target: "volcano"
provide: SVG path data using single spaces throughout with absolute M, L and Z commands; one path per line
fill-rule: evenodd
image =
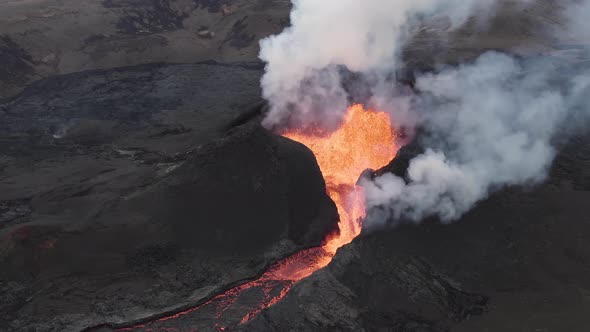
M 0 331 L 229 331 L 564 332 L 587 332 L 590 321 L 590 139 L 585 120 L 587 89 L 573 89 L 588 81 L 587 11 L 589 0 L 401 1 L 132 0 L 77 1 L 29 0 L 0 2 L 0 240 Z M 448 225 L 435 216 L 413 219 L 399 211 L 412 205 L 377 204 L 371 184 L 388 177 L 401 186 L 456 173 L 417 173 L 412 162 L 431 149 L 445 151 L 446 161 L 468 165 L 492 145 L 500 147 L 490 159 L 461 170 L 505 181 L 513 167 L 542 165 L 543 178 L 536 185 L 496 187 Z M 406 15 L 404 10 L 438 3 L 483 8 L 461 25 L 461 15 Z M 460 203 L 447 189 L 479 188 L 472 178 L 458 177 L 422 193 L 441 192 L 436 201 L 403 194 L 414 203 Z M 545 129 L 558 130 L 545 151 L 556 160 L 546 164 L 519 151 L 530 152 L 529 139 L 543 137 Z M 553 116 L 562 116 L 561 103 L 570 91 L 582 101 L 564 127 L 545 126 Z M 581 40 L 551 33 L 571 24 L 572 15 L 581 18 Z M 261 38 L 284 49 L 260 61 Z M 393 20 L 411 18 L 399 38 L 390 38 Z M 488 61 L 511 58 L 515 67 L 480 66 L 483 54 Z M 497 115 L 509 117 L 524 110 L 532 111 L 498 128 Z M 292 3 L 309 5 L 307 13 L 292 15 Z M 496 85 L 484 84 L 498 75 L 507 79 Z M 494 166 L 499 159 L 513 161 L 508 168 Z M 515 129 L 532 128 L 532 134 L 513 135 Z M 505 107 L 516 93 L 518 108 Z M 460 100 L 471 102 L 459 115 Z M 467 156 L 452 148 L 459 146 L 471 152 Z M 541 112 L 548 101 L 555 112 Z M 466 113 L 473 126 L 463 127 Z M 279 75 L 262 80 L 269 71 Z M 492 98 L 499 89 L 505 98 Z M 498 108 L 489 113 L 491 100 Z M 471 140 L 479 132 L 485 139 Z
M 328 265 L 339 248 L 349 243 L 361 233 L 363 220 L 365 216 L 365 200 L 363 188 L 355 184 L 362 172 L 368 169 L 377 169 L 385 166 L 393 159 L 399 147 L 389 114 L 367 109 L 357 104 L 348 108 L 339 127 L 335 131 L 319 136 L 295 130 L 286 130 L 282 135 L 307 146 L 315 155 L 327 185 L 327 193 L 336 204 L 339 217 L 338 230 L 327 237 L 322 247 L 306 249 L 273 264 L 257 279 L 237 286 L 214 297 L 202 305 L 147 323 L 119 329 L 121 331 L 146 330 L 165 330 L 173 326 L 190 325 L 190 321 L 203 319 L 203 316 L 214 314 L 215 320 L 214 330 L 222 331 L 247 323 L 263 311 L 282 300 L 296 283 Z

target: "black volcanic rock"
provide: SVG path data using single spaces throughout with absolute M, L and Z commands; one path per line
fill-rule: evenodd
M 279 331 L 285 330 L 306 331 L 334 330 L 343 331 L 376 330 L 391 331 L 449 331 L 449 324 L 483 313 L 486 309 L 488 300 L 486 296 L 466 291 L 454 280 L 420 257 L 388 250 L 388 242 L 368 238 L 358 240 L 340 250 L 328 268 L 322 270 L 295 286 L 283 301 L 269 309 L 242 328 L 242 330 Z
M 337 213 L 335 207 L 327 195 L 323 178 L 312 153 L 302 145 L 268 132 L 257 124 L 250 124 L 235 129 L 233 134 L 225 138 L 197 148 L 186 161 L 180 165 L 160 182 L 137 197 L 127 200 L 132 210 L 144 208 L 146 215 L 171 226 L 175 240 L 185 246 L 207 250 L 255 252 L 265 249 L 280 239 L 288 239 L 299 245 L 312 246 L 321 244 L 327 234 L 337 228 Z
M 183 20 L 189 16 L 186 13 L 174 10 L 169 0 L 153 0 L 149 1 L 125 0 L 122 1 L 104 0 L 102 2 L 103 7 L 109 9 L 120 9 L 122 13 L 120 18 L 116 25 L 120 33 L 126 35 L 147 35 L 170 31 L 175 31 L 183 28 Z
M 313 154 L 302 145 L 273 134 L 260 127 L 255 116 L 248 115 L 254 102 L 258 102 L 260 68 L 244 65 L 218 65 L 212 64 L 153 65 L 78 73 L 39 81 L 28 88 L 20 95 L 2 104 L 0 140 L 0 291 L 0 331 L 72 331 L 103 323 L 128 322 L 200 302 L 232 284 L 258 275 L 270 263 L 305 247 L 318 245 L 336 226 L 337 218 L 335 206 L 325 193 L 325 185 Z
M 0 130 L 5 133 L 32 132 L 63 136 L 69 128 L 81 120 L 114 121 L 121 127 L 125 127 L 125 136 L 130 128 L 134 130 L 151 126 L 156 130 L 161 126 L 162 118 L 172 113 L 178 123 L 181 119 L 187 128 L 194 126 L 196 131 L 202 135 L 213 130 L 218 130 L 239 114 L 251 104 L 259 101 L 261 67 L 248 63 L 229 65 L 208 62 L 200 64 L 173 65 L 153 64 L 104 70 L 96 70 L 64 75 L 38 81 L 28 87 L 21 94 L 2 103 Z M 181 113 L 191 113 L 183 118 Z
M 212 59 L 225 62 L 257 61 L 259 49 L 258 39 L 281 31 L 289 22 L 290 3 L 282 1 L 232 0 L 85 0 L 65 3 L 60 0 L 28 0 L 0 4 L 0 59 L 3 65 L 0 69 L 0 98 L 13 96 L 18 93 L 28 84 L 41 78 L 96 69 L 108 69 L 161 62 L 176 63 L 190 63 Z
M 3 65 L 0 68 L 0 82 L 5 82 L 9 84 L 22 84 L 27 82 L 34 73 L 34 69 L 32 65 L 32 57 L 24 49 L 8 36 L 4 35 L 0 35 L 0 61 Z
M 321 331 L 325 330 L 348 331 L 569 331 L 584 332 L 590 324 L 588 294 L 590 287 L 590 252 L 587 239 L 590 235 L 588 172 L 590 168 L 590 135 L 576 136 L 557 158 L 546 183 L 534 188 L 508 188 L 485 200 L 456 223 L 444 225 L 431 220 L 419 225 L 410 225 L 378 230 L 363 235 L 339 251 L 329 266 L 297 284 L 283 301 L 265 311 L 241 329 L 271 331 Z M 417 145 L 400 152 L 401 161 L 392 163 L 389 169 L 403 175 L 405 159 L 416 152 Z

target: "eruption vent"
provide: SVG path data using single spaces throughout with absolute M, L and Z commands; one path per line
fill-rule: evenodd
M 364 227 L 373 229 L 408 222 L 419 222 L 429 217 L 437 217 L 444 223 L 455 221 L 491 193 L 513 185 L 536 185 L 545 180 L 561 142 L 589 128 L 590 108 L 586 98 L 590 93 L 590 45 L 588 41 L 590 0 L 548 1 L 530 0 L 383 0 L 347 1 L 329 0 L 293 0 L 289 27 L 279 34 L 260 40 L 260 58 L 267 64 L 261 83 L 264 97 L 269 101 L 270 111 L 262 123 L 271 129 L 288 123 L 297 126 L 320 124 L 322 128 L 330 128 L 339 119 L 349 100 L 361 100 L 391 114 L 395 124 L 419 133 L 417 143 L 425 152 L 410 159 L 406 174 L 386 173 L 363 184 L 368 212 Z M 404 73 L 410 74 L 413 89 L 408 89 L 393 81 Z M 519 38 L 505 38 L 507 24 L 520 30 Z M 317 143 L 304 137 L 301 141 L 313 148 Z
M 326 136 L 318 137 L 304 134 L 295 130 L 286 132 L 284 136 L 303 144 L 313 151 L 326 182 L 328 193 L 337 206 L 340 219 L 340 234 L 330 239 L 325 246 L 326 251 L 333 254 L 341 246 L 351 242 L 354 238 L 360 234 L 362 222 L 365 216 L 365 198 L 363 189 L 355 184 L 363 171 L 370 168 L 378 169 L 386 165 L 393 159 L 398 149 L 391 125 L 390 115 L 383 112 L 367 111 L 360 105 L 355 105 L 349 108 L 339 129 Z
M 191 319 L 203 319 L 203 316 L 214 314 L 215 329 L 222 331 L 230 327 L 248 322 L 263 310 L 283 299 L 294 284 L 329 264 L 338 249 L 351 241 L 360 234 L 365 213 L 365 197 L 363 189 L 355 184 L 363 171 L 369 168 L 381 168 L 393 159 L 398 149 L 389 113 L 366 110 L 360 105 L 355 105 L 348 108 L 340 127 L 332 133 L 321 136 L 306 134 L 297 130 L 290 130 L 283 133 L 284 136 L 306 145 L 315 155 L 326 182 L 328 194 L 336 204 L 340 218 L 339 225 L 339 232 L 330 236 L 322 247 L 304 250 L 275 263 L 257 279 L 237 286 L 217 296 L 200 306 L 142 325 L 121 329 L 125 331 L 139 329 L 150 331 L 166 330 L 172 321 L 179 320 L 188 321 L 182 325 L 189 325 Z

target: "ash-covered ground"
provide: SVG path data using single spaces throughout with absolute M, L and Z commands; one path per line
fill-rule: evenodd
M 306 147 L 266 131 L 259 124 L 266 107 L 259 94 L 263 65 L 256 61 L 257 39 L 279 31 L 288 24 L 289 2 L 257 0 L 215 1 L 68 1 L 38 0 L 30 1 L 0 1 L 0 123 L 0 331 L 50 331 L 111 330 L 147 322 L 196 306 L 234 285 L 257 277 L 272 263 L 301 249 L 319 245 L 336 226 L 337 216 L 314 157 Z M 329 266 L 294 286 L 286 298 L 236 330 L 253 331 L 569 331 L 588 331 L 590 320 L 590 135 L 581 133 L 564 145 L 544 185 L 501 190 L 454 223 L 442 226 L 437 220 L 363 235 L 339 251 Z M 422 32 L 404 53 L 409 67 L 429 70 L 435 61 L 453 64 L 468 61 L 487 50 L 505 50 L 522 56 L 541 55 L 571 62 L 571 52 L 533 33 L 540 26 L 556 23 L 556 1 L 541 1 L 527 12 L 503 11 L 484 35 L 475 35 L 466 27 L 444 43 L 437 39 L 436 24 Z M 205 314 L 167 321 L 153 329 L 214 330 L 213 319 Z M 411 143 L 387 169 L 401 174 L 420 147 Z

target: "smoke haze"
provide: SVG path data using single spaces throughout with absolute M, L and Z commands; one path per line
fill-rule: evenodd
M 267 63 L 266 72 L 261 82 L 264 96 L 270 102 L 271 110 L 264 124 L 270 127 L 287 123 L 297 126 L 304 126 L 311 123 L 321 123 L 326 127 L 340 121 L 340 116 L 348 104 L 347 93 L 342 86 L 339 68 L 344 67 L 351 71 L 369 74 L 385 74 L 393 72 L 396 68 L 400 47 L 413 24 L 420 16 L 443 15 L 449 16 L 453 25 L 461 25 L 474 9 L 482 10 L 495 4 L 493 0 L 400 0 L 396 1 L 382 0 L 294 0 L 291 15 L 291 26 L 280 34 L 262 40 L 260 58 Z
M 469 18 L 475 16 L 484 23 L 502 4 L 498 1 L 429 0 L 397 1 L 378 0 L 362 1 L 353 0 L 337 1 L 294 0 L 292 26 L 279 35 L 261 41 L 261 58 L 267 62 L 266 73 L 262 80 L 263 94 L 270 102 L 271 110 L 264 123 L 269 127 L 284 125 L 304 126 L 319 123 L 328 128 L 336 125 L 350 101 L 350 91 L 344 88 L 341 67 L 369 78 L 372 102 L 382 109 L 391 111 L 395 123 L 422 128 L 425 134 L 420 143 L 426 151 L 412 160 L 404 179 L 388 173 L 372 180 L 364 179 L 369 214 L 366 224 L 371 228 L 389 221 L 407 220 L 417 222 L 429 216 L 438 216 L 444 223 L 455 220 L 492 192 L 508 185 L 536 184 L 544 180 L 556 154 L 554 141 L 586 126 L 590 115 L 586 99 L 590 94 L 590 62 L 574 58 L 562 61 L 554 57 L 529 57 L 522 59 L 496 52 L 487 52 L 468 64 L 444 68 L 416 77 L 417 94 L 400 96 L 400 92 L 385 81 L 400 68 L 400 53 L 411 37 L 413 30 L 429 17 L 449 17 L 449 31 L 461 26 Z M 556 40 L 567 38 L 568 42 L 583 40 L 589 30 L 590 0 L 564 3 L 562 28 L 553 33 Z M 517 3 L 523 6 L 534 4 L 532 0 L 522 0 Z M 584 52 L 584 47 L 578 47 L 578 52 Z
M 506 55 L 497 53 L 488 53 L 479 57 L 475 63 L 422 76 L 417 79 L 417 86 L 422 93 L 417 99 L 415 112 L 422 112 L 423 124 L 429 134 L 423 142 L 427 152 L 411 160 L 406 180 L 388 173 L 371 181 L 364 181 L 363 185 L 367 188 L 368 207 L 379 207 L 371 210 L 370 223 L 380 222 L 391 218 L 419 221 L 428 216 L 437 215 L 444 221 L 454 221 L 492 191 L 508 185 L 533 184 L 544 180 L 556 152 L 551 141 L 557 134 L 568 135 L 572 130 L 565 124 L 574 117 L 588 115 L 585 97 L 590 93 L 588 78 L 590 73 L 587 68 L 579 68 L 575 75 L 562 77 L 563 66 L 554 66 L 545 59 L 522 63 Z

